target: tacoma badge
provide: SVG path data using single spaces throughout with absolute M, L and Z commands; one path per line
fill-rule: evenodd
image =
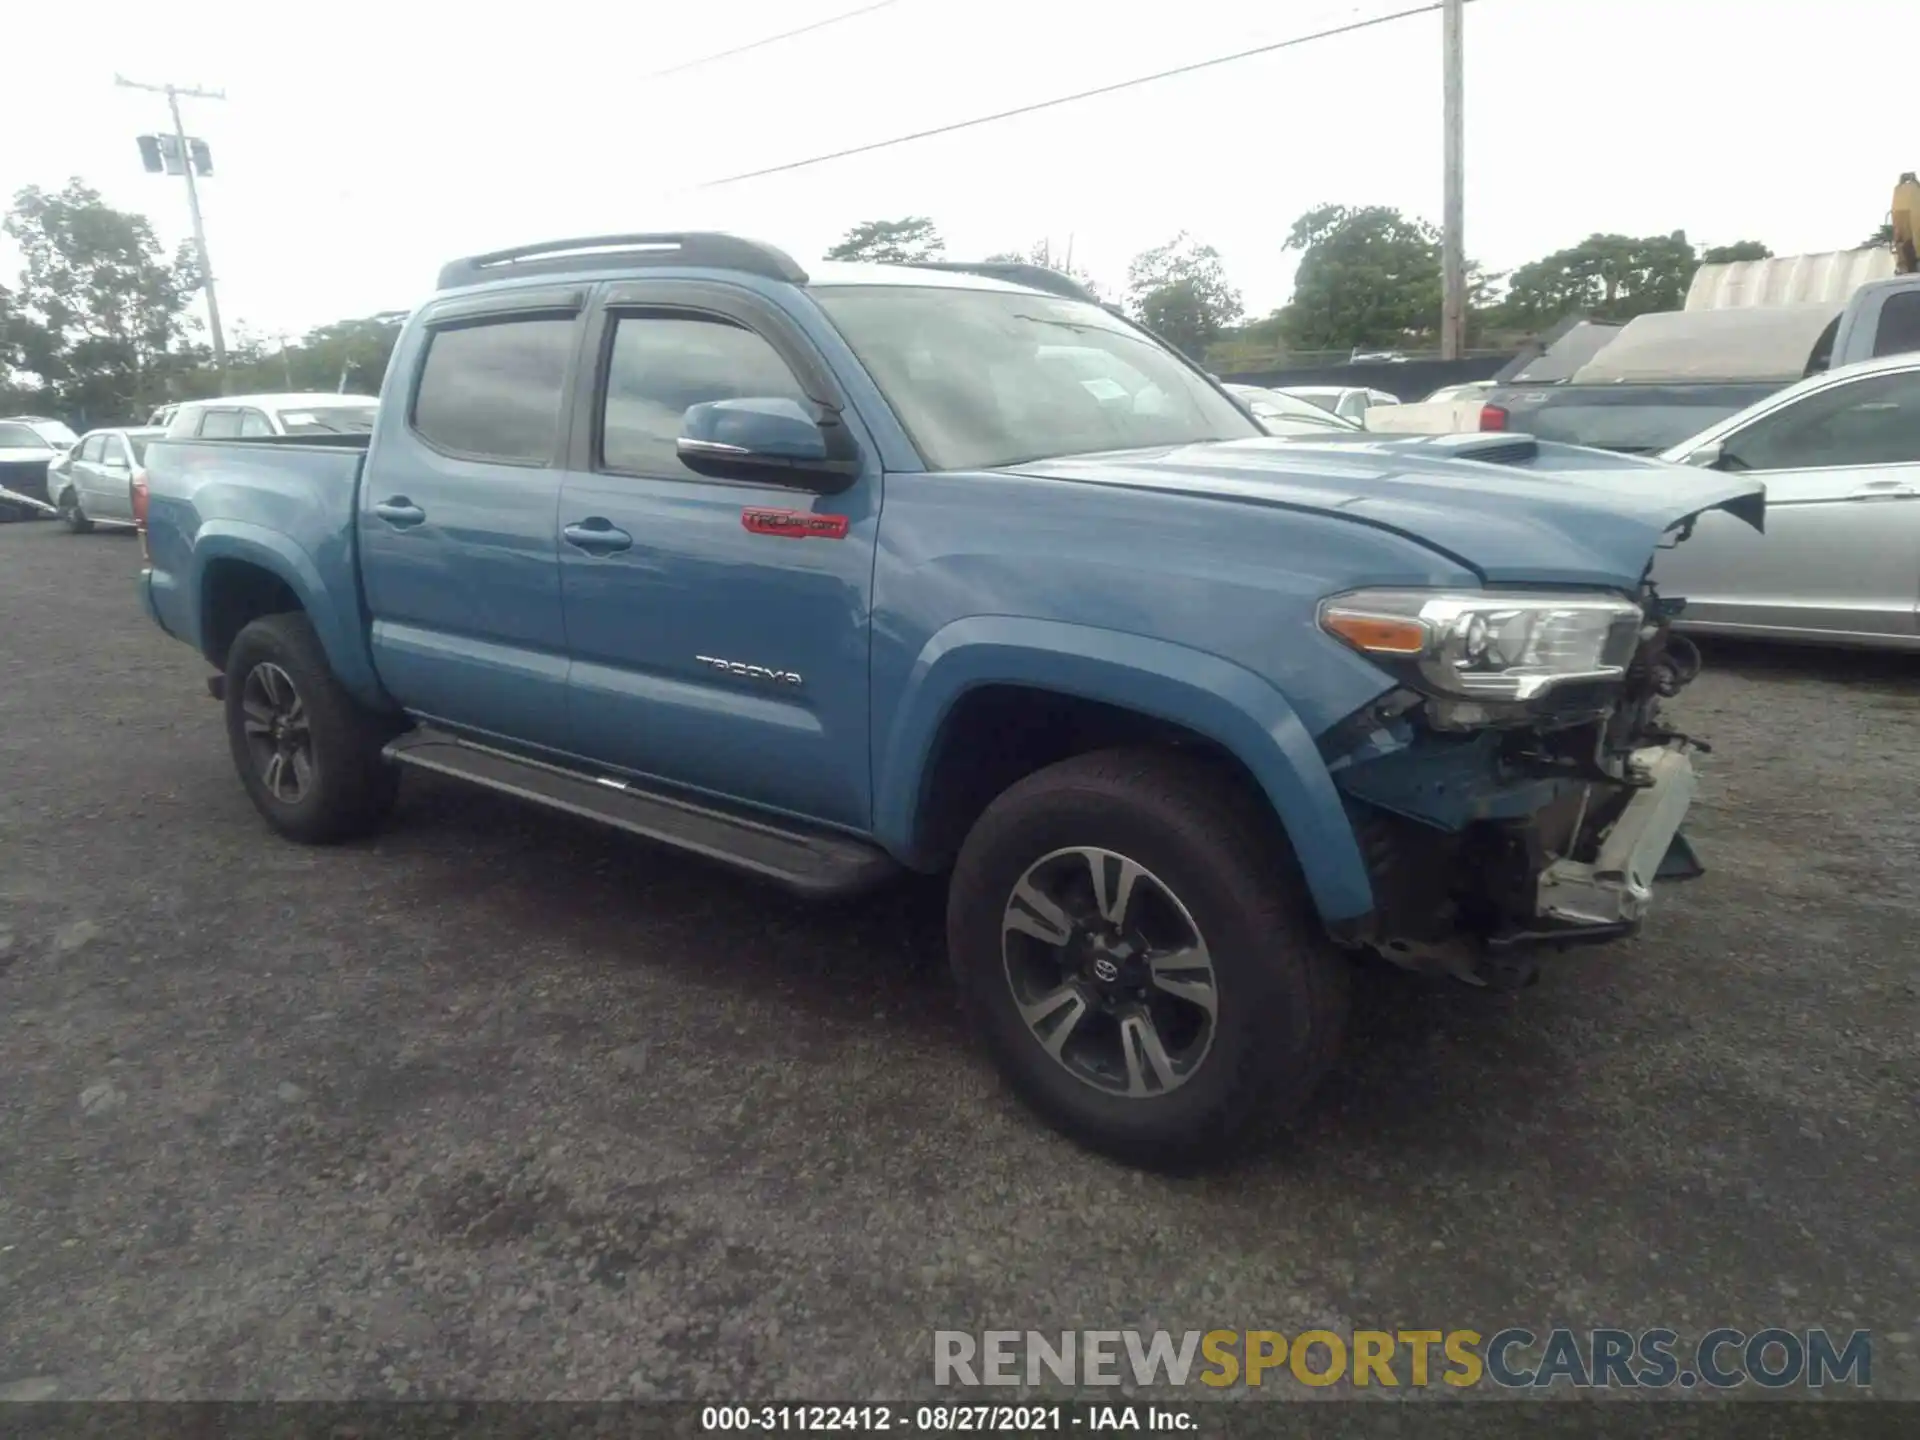
M 720 671 L 745 678 L 783 685 L 796 686 L 802 684 L 802 678 L 798 673 L 697 654 L 696 661 Z

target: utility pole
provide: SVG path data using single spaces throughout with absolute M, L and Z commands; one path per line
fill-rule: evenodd
M 204 284 L 216 370 L 223 395 L 228 385 L 227 357 L 217 300 L 214 275 L 210 260 L 197 192 L 194 157 L 190 152 L 179 104 L 179 97 L 225 100 L 224 92 L 194 87 L 142 84 L 115 74 L 116 86 L 164 94 L 168 101 L 182 174 L 185 180 L 195 244 Z
M 1467 304 L 1463 231 L 1464 225 L 1463 15 L 1465 0 L 1443 0 L 1443 67 L 1444 197 L 1443 220 L 1443 308 L 1441 328 L 1442 359 L 1458 359 L 1464 357 Z

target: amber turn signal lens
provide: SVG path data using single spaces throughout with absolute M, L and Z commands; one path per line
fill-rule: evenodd
M 1423 623 L 1410 619 L 1351 613 L 1332 610 L 1323 615 L 1322 624 L 1326 630 L 1363 652 L 1380 654 L 1419 655 L 1426 649 L 1427 631 Z

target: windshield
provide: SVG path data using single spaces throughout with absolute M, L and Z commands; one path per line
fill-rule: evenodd
M 1179 358 L 1095 305 L 1035 294 L 943 287 L 817 287 L 812 292 L 886 397 L 932 469 L 990 468 L 1063 455 L 1258 437 L 1260 428 Z
M 373 403 L 363 406 L 326 406 L 309 409 L 280 411 L 279 418 L 284 431 L 288 435 L 333 433 L 346 434 L 366 434 L 372 431 L 377 408 Z

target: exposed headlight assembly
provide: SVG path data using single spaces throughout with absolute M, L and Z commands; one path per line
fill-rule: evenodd
M 1570 683 L 1620 680 L 1636 651 L 1643 622 L 1642 609 L 1622 596 L 1600 593 L 1463 592 L 1383 589 L 1352 592 L 1324 599 L 1318 610 L 1321 627 L 1425 693 L 1441 698 L 1494 705 L 1524 703 Z

